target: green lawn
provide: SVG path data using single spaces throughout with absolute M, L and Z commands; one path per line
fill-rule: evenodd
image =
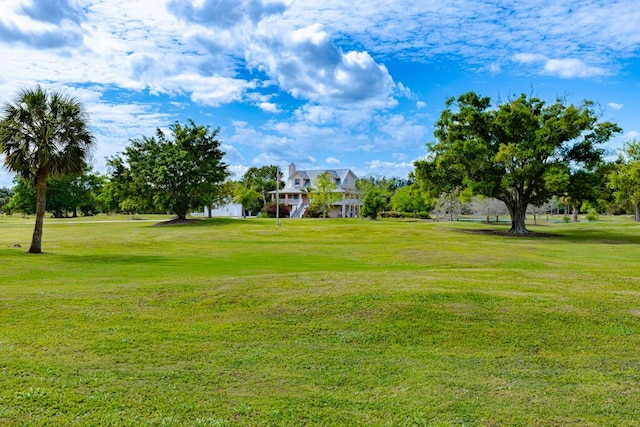
M 74 220 L 45 220 L 42 255 L 27 254 L 34 219 L 0 217 L 0 425 L 175 425 L 210 426 L 241 425 L 447 425 L 632 426 L 640 422 L 640 225 L 618 217 L 593 223 L 549 224 L 529 228 L 552 236 L 533 238 L 502 237 L 473 231 L 504 228 L 484 224 L 341 220 L 284 220 L 280 228 L 267 219 L 213 219 L 186 226 L 155 226 L 153 222 L 106 216 Z

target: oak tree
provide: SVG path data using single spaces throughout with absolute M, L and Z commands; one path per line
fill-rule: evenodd
M 436 124 L 435 142 L 428 144 L 431 157 L 415 163 L 417 180 L 434 182 L 433 188 L 441 191 L 453 188 L 469 191 L 473 194 L 496 198 L 505 203 L 511 218 L 510 233 L 529 233 L 524 223 L 528 205 L 542 203 L 555 194 L 565 193 L 574 173 L 599 162 L 604 152 L 600 146 L 621 129 L 613 123 L 599 121 L 593 102 L 585 101 L 579 105 L 567 104 L 559 99 L 550 105 L 538 98 L 522 95 L 496 106 L 492 105 L 490 98 L 479 96 L 472 91 L 455 98 L 449 99 Z

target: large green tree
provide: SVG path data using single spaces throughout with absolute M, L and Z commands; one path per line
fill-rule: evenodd
M 569 182 L 567 186 L 566 197 L 567 202 L 572 206 L 573 222 L 578 222 L 578 215 L 584 203 L 586 202 L 593 204 L 597 202 L 601 195 L 601 183 L 602 178 L 597 169 L 584 168 L 573 172 L 570 177 Z
M 390 201 L 392 209 L 399 212 L 409 212 L 415 215 L 419 212 L 425 212 L 432 208 L 433 204 L 419 186 L 415 184 L 411 184 L 398 188 L 391 197 Z
M 136 181 L 131 169 L 124 158 L 120 156 L 115 156 L 107 159 L 108 181 L 104 187 L 100 198 L 100 202 L 104 209 L 108 211 L 120 211 L 133 214 L 137 212 L 154 212 L 154 207 L 153 194 L 151 182 L 141 179 L 141 174 L 137 174 Z M 141 172 L 145 170 L 144 165 L 140 165 L 147 157 L 135 156 L 132 162 Z M 151 164 L 145 166 L 151 167 Z
M 79 210 L 85 215 L 92 215 L 97 212 L 96 195 L 101 189 L 103 184 L 103 178 L 93 173 L 89 167 L 83 173 L 54 178 L 48 183 L 47 211 L 52 212 L 54 217 L 58 217 L 68 216 L 77 217 Z
M 46 211 L 51 212 L 54 217 L 59 218 L 70 215 L 74 217 L 81 211 L 85 215 L 92 215 L 97 213 L 96 194 L 101 191 L 103 178 L 99 175 L 92 173 L 89 167 L 83 173 L 56 177 L 50 179 L 47 186 Z M 31 213 L 35 212 L 37 196 L 36 191 L 25 178 L 17 177 L 14 180 L 15 184 L 9 206 L 10 210 Z
M 52 177 L 80 173 L 84 169 L 94 143 L 94 139 L 89 128 L 88 116 L 82 105 L 76 98 L 57 92 L 48 92 L 38 86 L 33 89 L 25 89 L 19 92 L 15 100 L 4 104 L 0 121 L 0 146 L 5 157 L 5 166 L 32 184 L 37 190 L 36 221 L 29 253 L 41 253 L 43 225 L 46 206 L 46 196 L 47 184 Z
M 613 190 L 617 201 L 622 204 L 627 203 L 633 205 L 635 221 L 640 221 L 640 141 L 635 139 L 625 144 L 615 168 L 609 175 L 609 185 Z
M 267 202 L 267 195 L 272 191 L 276 191 L 277 181 L 277 175 L 279 172 L 278 166 L 274 165 L 265 165 L 267 166 L 255 167 L 251 167 L 243 174 L 242 181 L 246 187 L 251 188 L 261 195 L 260 202 L 254 211 L 259 212 Z M 284 185 L 282 181 L 280 185 Z
M 396 178 L 376 177 L 371 175 L 360 178 L 356 181 L 356 186 L 360 193 L 360 197 L 363 202 L 361 216 L 366 218 L 377 219 L 379 212 L 390 209 L 390 199 L 396 190 L 403 187 L 407 183 Z
M 5 212 L 5 207 L 9 202 L 11 198 L 13 195 L 13 191 L 10 189 L 5 187 L 1 187 L 0 190 L 0 214 Z
M 25 215 L 30 215 L 35 213 L 37 196 L 35 188 L 26 180 L 17 176 L 13 180 L 15 185 L 12 189 L 12 195 L 7 204 L 6 207 L 7 212 L 12 213 L 17 212 L 21 212 Z
M 373 220 L 377 219 L 380 212 L 384 209 L 387 204 L 387 201 L 381 189 L 374 187 L 367 191 L 364 197 L 363 202 L 361 214 L 363 218 L 368 218 Z
M 432 180 L 446 189 L 457 187 L 472 194 L 493 197 L 505 203 L 510 215 L 512 233 L 528 233 L 525 224 L 525 217 L 528 205 L 542 203 L 553 195 L 565 193 L 572 174 L 599 162 L 604 151 L 599 146 L 621 129 L 613 123 L 599 121 L 592 102 L 586 101 L 579 105 L 567 105 L 560 99 L 549 105 L 539 98 L 522 95 L 494 107 L 489 97 L 481 97 L 472 91 L 458 97 L 449 99 L 437 123 L 435 132 L 436 142 L 429 144 L 430 156 L 427 160 L 416 162 L 416 178 L 423 180 Z
M 261 210 L 260 204 L 255 204 L 260 198 L 260 193 L 255 190 L 253 186 L 248 185 L 244 182 L 236 182 L 233 195 L 233 201 L 242 205 L 242 216 L 246 218 L 247 211 L 257 213 Z
M 187 125 L 182 125 L 177 122 L 170 126 L 170 136 L 158 128 L 154 137 L 145 137 L 131 140 L 131 145 L 126 148 L 122 154 L 111 158 L 108 162 L 116 191 L 128 209 L 135 208 L 147 209 L 151 207 L 174 213 L 179 219 L 184 219 L 189 211 L 211 205 L 212 200 L 215 200 L 221 184 L 228 176 L 228 167 L 222 160 L 225 153 L 220 149 L 219 128 L 211 130 L 208 126 L 197 125 L 190 119 Z

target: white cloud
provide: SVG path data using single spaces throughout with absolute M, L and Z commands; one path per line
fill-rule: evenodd
M 501 65 L 498 63 L 490 63 L 486 68 L 490 74 L 495 75 L 499 74 L 501 71 Z
M 277 104 L 269 102 L 262 102 L 258 104 L 258 107 L 262 110 L 266 112 L 273 113 L 279 113 L 282 111 L 278 106 Z
M 295 111 L 296 118 L 300 121 L 317 125 L 332 124 L 340 118 L 341 112 L 332 107 L 320 105 L 312 105 L 308 104 Z
M 373 173 L 374 175 L 379 176 L 396 177 L 403 178 L 407 177 L 410 172 L 414 170 L 413 162 L 392 162 L 381 160 L 373 160 L 365 163 L 365 165 L 369 172 L 362 173 L 362 176 Z
M 393 97 L 396 86 L 386 67 L 376 62 L 368 52 L 350 51 L 345 53 L 333 43 L 328 33 L 318 24 L 308 26 L 291 31 L 275 32 L 272 26 L 262 28 L 260 33 L 247 48 L 246 55 L 249 66 L 265 71 L 273 80 L 278 82 L 279 87 L 299 99 L 330 105 L 342 105 L 356 103 L 374 108 L 394 106 L 396 102 Z
M 595 66 L 590 66 L 581 60 L 576 58 L 555 59 L 551 59 L 543 55 L 524 53 L 519 53 L 513 56 L 515 61 L 523 64 L 532 65 L 539 64 L 543 67 L 538 71 L 544 74 L 557 76 L 561 78 L 587 78 L 608 75 L 609 73 L 606 69 Z
M 228 144 L 222 143 L 220 146 L 221 150 L 225 152 L 224 161 L 229 164 L 234 164 L 243 163 L 244 159 L 240 152 L 233 146 Z
M 615 110 L 619 110 L 623 108 L 624 106 L 623 104 L 612 102 L 611 102 L 606 105 Z
M 566 59 L 551 59 L 547 61 L 544 66 L 544 71 L 549 74 L 556 75 L 562 78 L 572 78 L 576 77 L 583 78 L 593 77 L 607 75 L 608 73 L 605 69 L 593 66 L 589 66 L 579 59 L 571 58 Z
M 0 19 L 0 39 L 14 43 L 18 43 L 36 48 L 53 49 L 73 48 L 81 45 L 83 40 L 83 30 L 81 25 L 85 20 L 84 12 L 75 1 L 61 0 L 54 2 L 46 0 L 33 0 L 29 2 L 6 1 L 2 3 L 2 15 Z
M 329 157 L 324 161 L 328 164 L 333 165 L 339 164 L 341 163 L 340 160 L 334 157 Z
M 167 3 L 168 10 L 178 17 L 188 22 L 196 24 L 209 25 L 224 29 L 238 25 L 249 21 L 254 23 L 268 16 L 282 13 L 285 9 L 284 3 L 276 1 L 271 2 L 258 0 L 201 0 L 194 2 L 191 0 L 172 0 Z
M 404 147 L 419 145 L 424 145 L 424 141 L 426 137 L 426 126 L 416 123 L 412 120 L 407 120 L 403 115 L 397 114 L 378 117 L 376 120 L 377 128 L 383 134 L 384 142 L 380 141 L 377 145 L 381 148 Z
M 152 135 L 157 128 L 170 122 L 170 117 L 165 113 L 158 112 L 154 106 L 137 103 L 127 104 L 116 104 L 100 100 L 92 103 L 85 103 L 86 109 L 90 116 L 90 124 L 96 135 L 97 143 L 96 151 L 93 153 L 94 165 L 99 171 L 103 171 L 105 167 L 105 157 L 109 157 L 123 151 L 131 139 Z
M 528 53 L 516 53 L 514 56 L 514 60 L 517 62 L 526 64 L 530 64 L 547 61 L 547 59 L 544 55 Z
M 4 167 L 0 168 L 0 188 L 4 187 L 9 188 L 13 187 L 13 182 L 12 182 L 14 175 L 9 173 Z
M 487 61 L 506 64 L 515 52 L 536 50 L 530 53 L 553 59 L 561 52 L 564 57 L 580 58 L 585 64 L 610 70 L 612 54 L 626 56 L 635 55 L 640 38 L 636 23 L 640 21 L 640 11 L 635 0 L 577 2 L 569 0 L 539 0 L 535 2 L 520 0 L 505 2 L 475 2 L 451 0 L 411 2 L 391 2 L 383 0 L 372 0 L 361 5 L 344 1 L 308 0 L 304 2 L 292 2 L 290 10 L 284 14 L 302 24 L 321 23 L 333 33 L 348 34 L 350 39 L 372 51 L 414 61 L 429 62 L 433 57 L 444 54 L 464 57 L 468 62 L 483 66 Z
M 241 179 L 244 174 L 248 170 L 248 166 L 237 164 L 235 165 L 229 165 L 229 171 L 231 175 L 230 175 L 229 179 L 233 180 L 237 180 Z
M 205 77 L 195 74 L 173 76 L 167 80 L 167 89 L 173 89 L 177 92 L 184 91 L 191 93 L 191 99 L 195 102 L 203 105 L 216 106 L 223 104 L 241 100 L 246 90 L 256 87 L 256 83 L 238 79 L 217 76 L 209 77 Z
M 638 138 L 640 138 L 640 132 L 636 131 L 629 131 L 625 133 L 625 138 L 628 140 Z

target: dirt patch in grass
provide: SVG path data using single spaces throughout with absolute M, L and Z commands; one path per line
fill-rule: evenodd
M 187 225 L 191 225 L 199 223 L 201 221 L 198 219 L 190 219 L 192 218 L 185 219 L 175 218 L 170 220 L 164 221 L 154 224 L 156 226 L 166 226 Z
M 505 230 L 483 229 L 466 229 L 464 230 L 460 229 L 456 229 L 452 231 L 455 231 L 465 233 L 478 234 L 489 235 L 493 235 L 506 237 L 525 238 L 543 238 L 562 237 L 559 235 L 550 233 L 530 232 L 522 234 L 513 233 Z

